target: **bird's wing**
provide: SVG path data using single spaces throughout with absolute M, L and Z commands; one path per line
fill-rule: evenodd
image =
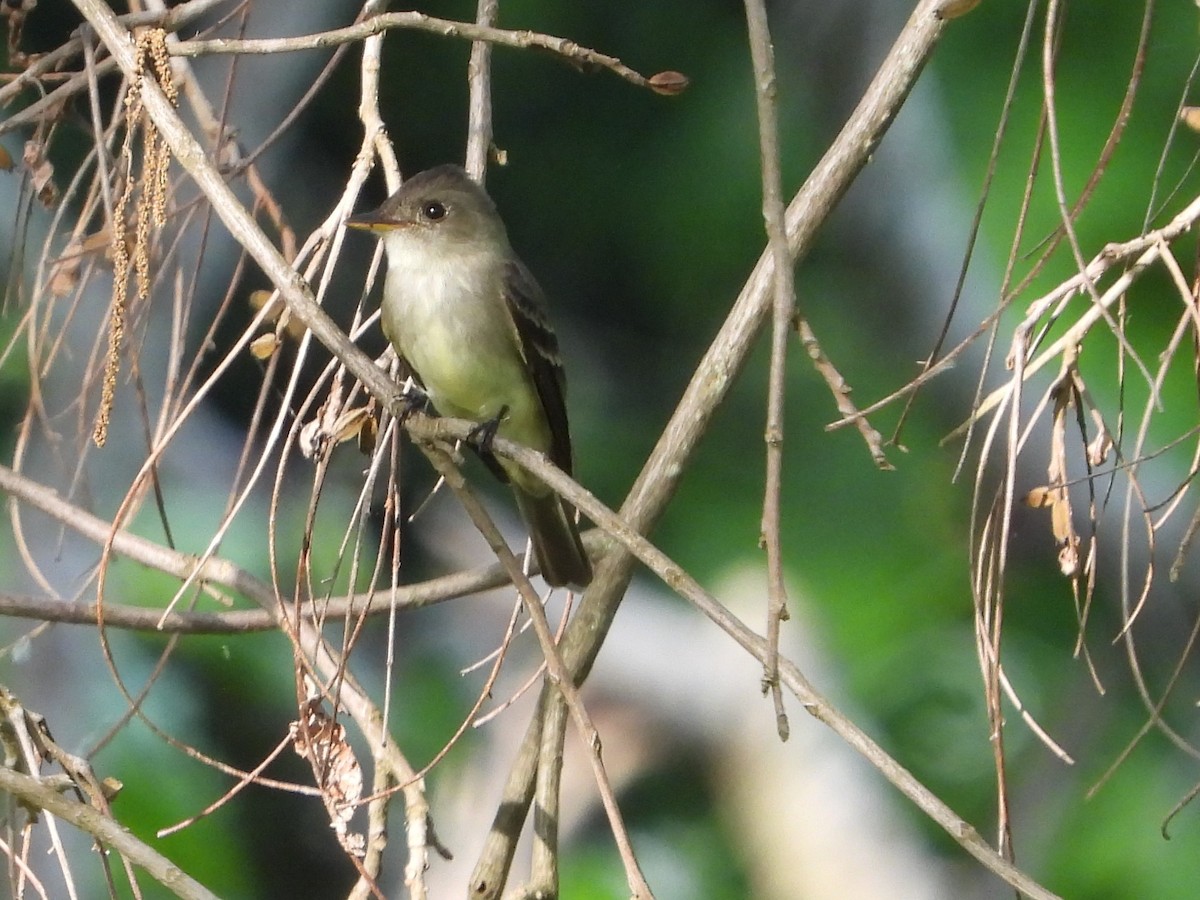
M 572 454 L 565 400 L 565 377 L 556 336 L 547 318 L 543 292 L 531 274 L 518 259 L 509 263 L 505 275 L 505 299 L 517 333 L 520 349 L 545 413 L 551 432 L 550 459 L 567 474 L 572 473 Z

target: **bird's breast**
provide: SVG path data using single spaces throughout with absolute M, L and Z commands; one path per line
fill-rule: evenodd
M 389 262 L 382 312 L 384 331 L 421 380 L 440 414 L 481 421 L 493 418 L 508 406 L 510 420 L 537 416 L 538 398 L 527 373 L 502 294 L 502 270 L 498 267 L 440 264 L 433 260 L 414 266 Z M 529 444 L 533 434 L 512 435 Z

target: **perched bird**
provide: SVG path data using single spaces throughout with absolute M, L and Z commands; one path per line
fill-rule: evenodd
M 375 233 L 384 243 L 388 267 L 381 306 L 381 321 L 385 335 L 422 385 L 438 414 L 480 422 L 480 452 L 493 471 L 510 483 L 529 531 L 540 571 L 549 585 L 585 587 L 593 573 L 571 514 L 560 498 L 537 477 L 489 452 L 487 435 L 496 434 L 542 452 L 565 473 L 572 473 L 572 453 L 565 402 L 565 380 L 556 337 L 546 315 L 544 293 L 510 245 L 503 222 L 491 198 L 460 166 L 444 165 L 414 175 L 376 210 L 349 218 L 346 225 Z

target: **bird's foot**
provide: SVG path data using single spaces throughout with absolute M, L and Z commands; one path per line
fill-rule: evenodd
M 467 437 L 468 442 L 475 446 L 481 455 L 488 456 L 491 452 L 491 447 L 501 422 L 506 416 L 508 412 L 508 406 L 504 405 L 495 417 L 484 421 L 472 428 Z
M 397 421 L 402 423 L 416 412 L 428 413 L 430 409 L 430 401 L 426 392 L 411 380 L 405 384 L 401 395 L 399 408 L 396 412 Z

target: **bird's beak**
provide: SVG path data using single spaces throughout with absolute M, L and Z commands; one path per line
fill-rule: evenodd
M 399 227 L 399 223 L 383 214 L 379 209 L 349 217 L 345 221 L 345 225 L 348 227 L 380 234 Z

